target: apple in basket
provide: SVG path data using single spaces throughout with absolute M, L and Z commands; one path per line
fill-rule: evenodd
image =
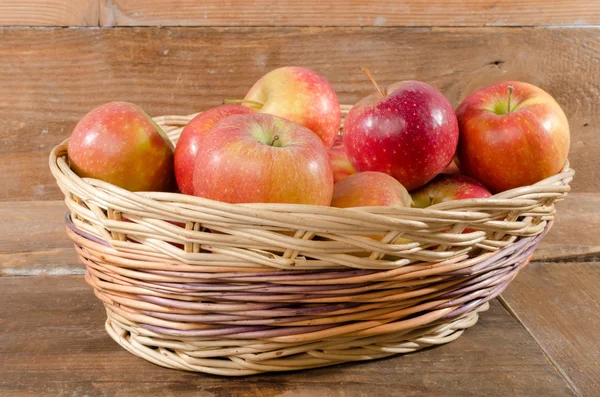
M 521 82 L 503 82 L 478 90 L 467 97 L 456 110 L 460 129 L 460 140 L 457 154 L 461 171 L 481 182 L 493 192 L 499 192 L 518 187 L 530 185 L 558 173 L 565 164 L 570 146 L 570 136 L 567 118 L 559 105 L 548 93 L 533 85 Z
M 411 196 L 401 183 L 392 177 L 386 174 L 378 172 L 362 172 L 353 174 L 334 184 L 333 196 L 331 206 L 343 208 L 371 206 L 387 206 L 410 207 L 412 203 Z
M 440 174 L 426 185 L 412 192 L 411 195 L 415 207 L 420 208 L 425 208 L 435 204 L 453 200 L 457 200 L 473 198 L 486 198 L 491 196 L 491 193 L 483 186 L 475 180 L 466 176 L 458 174 Z
M 333 176 L 327 150 L 318 136 L 306 128 L 279 117 L 267 114 L 252 114 L 248 115 L 232 115 L 218 122 L 206 135 L 199 148 L 194 167 L 194 194 L 198 196 L 230 203 L 280 203 L 330 205 L 333 191 Z
M 252 109 L 238 105 L 222 105 L 203 112 L 191 120 L 183 130 L 177 143 L 175 150 L 174 161 L 175 177 L 180 191 L 184 194 L 193 194 L 193 175 L 194 163 L 200 142 L 209 130 L 219 121 L 224 118 L 234 114 L 251 114 L 256 112 Z
M 162 130 L 144 111 L 134 104 L 125 102 L 112 102 L 100 106 L 87 113 L 77 124 L 69 140 L 67 153 L 71 169 L 78 175 L 102 180 L 131 191 L 172 191 L 175 184 L 173 166 L 174 148 L 168 137 Z
M 350 162 L 347 155 L 343 142 L 343 137 L 340 135 L 338 135 L 335 140 L 329 151 L 328 151 L 332 167 L 334 179 L 334 184 L 352 174 L 356 173 L 356 171 Z
M 406 189 L 394 178 L 384 173 L 367 171 L 353 174 L 335 184 L 331 206 L 342 208 L 373 206 L 405 207 L 410 208 L 412 203 L 410 195 Z M 395 244 L 404 244 L 412 242 L 404 238 L 399 238 L 394 241 Z M 370 235 L 366 236 L 377 240 L 381 240 L 383 236 L 379 235 Z
M 260 113 L 272 114 L 283 118 L 305 127 L 314 132 L 320 137 L 327 148 L 331 146 L 340 129 L 341 117 L 340 106 L 335 91 L 325 78 L 313 71 L 302 67 L 289 66 L 272 70 L 257 81 L 247 94 L 242 102 L 247 106 L 255 109 Z
M 391 175 L 410 191 L 425 184 L 447 167 L 454 157 L 459 136 L 457 119 L 454 110 L 446 98 L 437 90 L 426 83 L 415 81 L 402 81 L 383 88 L 378 87 L 367 69 L 363 68 L 376 86 L 376 92 L 359 101 L 350 111 L 344 123 L 344 142 L 350 161 L 357 171 L 378 171 Z
M 456 159 L 454 159 L 445 169 L 441 171 L 441 174 L 456 174 L 460 173 L 460 171 L 456 161 Z

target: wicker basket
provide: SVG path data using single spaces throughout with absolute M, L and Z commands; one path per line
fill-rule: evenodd
M 488 301 L 498 295 L 526 264 L 552 222 L 555 212 L 554 203 L 566 197 L 574 173 L 567 164 L 561 173 L 531 186 L 500 193 L 490 198 L 446 202 L 426 209 L 376 207 L 348 209 L 302 205 L 270 204 L 230 204 L 178 194 L 150 192 L 133 193 L 101 181 L 77 177 L 67 165 L 67 140 L 52 151 L 49 164 L 70 211 L 66 218 L 67 232 L 87 270 L 86 279 L 105 306 L 107 314 L 106 329 L 112 338 L 127 350 L 160 366 L 230 376 L 247 375 L 270 371 L 288 371 L 391 356 L 453 341 L 477 322 L 479 313 L 488 309 Z M 184 125 L 195 115 L 159 117 L 155 119 L 175 143 Z

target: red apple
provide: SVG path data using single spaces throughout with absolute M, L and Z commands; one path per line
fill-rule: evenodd
M 97 107 L 84 116 L 77 124 L 69 140 L 68 149 L 68 156 L 71 168 L 81 177 L 88 177 L 102 180 L 131 191 L 170 191 L 174 186 L 173 160 L 174 148 L 168 137 L 156 123 L 141 109 L 132 103 L 122 102 L 112 102 Z
M 321 141 L 312 131 L 284 119 L 266 114 L 252 114 L 250 115 L 232 115 L 218 122 L 207 134 L 201 143 L 195 162 L 194 173 L 194 195 L 231 203 L 282 203 L 330 205 L 333 189 L 333 176 L 326 148 Z
M 349 160 L 343 143 L 343 139 L 341 135 L 338 135 L 335 140 L 333 144 L 329 150 L 329 156 L 331 163 L 333 172 L 334 182 L 335 183 L 357 172 L 352 165 Z
M 411 196 L 415 207 L 420 208 L 425 208 L 435 204 L 447 201 L 474 198 L 483 198 L 490 197 L 491 193 L 483 186 L 475 180 L 466 176 L 457 174 L 440 174 L 426 185 L 411 193 Z
M 407 190 L 394 178 L 386 174 L 378 172 L 360 172 L 349 176 L 334 185 L 333 195 L 331 206 L 343 208 L 353 207 L 374 206 L 387 206 L 410 207 L 412 202 L 411 198 Z
M 244 99 L 245 105 L 255 109 L 261 113 L 266 113 L 278 116 L 303 126 L 314 132 L 320 137 L 327 148 L 331 146 L 340 129 L 341 115 L 340 106 L 335 91 L 324 77 L 311 70 L 301 67 L 291 66 L 276 69 L 266 74 L 254 84 Z
M 458 156 L 461 171 L 483 183 L 493 192 L 499 192 L 518 187 L 530 185 L 559 172 L 566 162 L 570 144 L 570 136 L 567 118 L 559 105 L 548 93 L 533 85 L 521 82 L 503 82 L 479 90 L 473 93 L 462 102 L 456 111 L 460 129 L 460 140 L 458 150 Z
M 176 181 L 180 191 L 185 194 L 193 194 L 193 179 L 194 163 L 200 142 L 209 130 L 219 121 L 224 118 L 234 114 L 251 114 L 256 112 L 252 109 L 238 105 L 222 105 L 203 112 L 192 119 L 183 130 L 178 141 L 175 149 L 174 162 Z
M 456 150 L 458 139 L 458 124 L 452 107 L 448 101 L 439 91 L 425 83 L 414 81 L 403 81 L 391 85 L 368 96 L 357 103 L 347 115 L 344 125 L 344 142 L 350 161 L 357 171 L 378 171 L 391 175 L 409 190 L 417 188 L 428 182 L 445 168 L 452 160 Z

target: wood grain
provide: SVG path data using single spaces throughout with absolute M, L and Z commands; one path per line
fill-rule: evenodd
M 548 356 L 550 356 L 560 370 L 565 373 L 575 386 L 575 390 L 582 396 L 596 396 L 600 388 L 600 335 L 598 331 L 600 325 L 600 261 L 587 263 L 533 263 L 517 277 L 503 294 L 502 298 L 507 306 L 534 337 Z
M 62 201 L 32 201 L 30 202 L 0 202 L 0 234 L 4 237 L 0 241 L 0 276 L 33 275 L 42 273 L 59 274 L 81 273 L 84 267 L 78 262 L 71 244 L 64 231 L 64 217 L 66 208 Z M 546 261 L 589 260 L 600 254 L 600 235 L 589 231 L 600 230 L 600 217 L 595 209 L 600 208 L 600 197 L 596 194 L 572 193 L 566 200 L 558 205 L 555 225 L 535 252 L 534 259 Z M 588 226 L 583 229 L 582 224 Z
M 534 28 L 476 28 L 446 29 L 396 28 L 157 28 L 77 29 L 10 29 L 0 30 L 0 111 L 0 154 L 6 167 L 0 175 L 0 200 L 56 200 L 62 197 L 48 171 L 47 156 L 52 146 L 66 138 L 83 115 L 97 105 L 114 99 L 135 102 L 152 115 L 171 114 L 188 114 L 220 104 L 224 98 L 240 98 L 259 77 L 273 68 L 294 64 L 310 67 L 325 75 L 333 85 L 343 103 L 353 103 L 372 91 L 372 85 L 359 69 L 366 62 L 382 85 L 405 79 L 415 79 L 428 82 L 441 90 L 455 106 L 474 89 L 499 81 L 512 79 L 528 81 L 549 91 L 563 107 L 570 120 L 572 135 L 571 162 L 577 173 L 573 186 L 578 192 L 600 192 L 600 180 L 596 158 L 590 154 L 600 152 L 600 140 L 595 129 L 600 123 L 600 101 L 595 100 L 600 92 L 600 28 L 563 29 Z
M 27 0 L 23 1 L 3 0 L 0 4 L 0 25 L 9 26 L 272 26 L 376 26 L 383 27 L 406 26 L 488 26 L 591 25 L 600 23 L 600 4 L 594 1 L 586 0 L 569 1 L 561 0 L 551 2 L 540 0 L 525 1 L 515 0 L 502 1 L 486 0 L 467 2 L 460 0 L 443 1 L 407 0 L 400 2 L 392 0 L 367 1 L 363 0 L 350 0 L 325 2 L 312 0 L 300 2 L 292 0 L 275 1 L 261 0 L 232 2 L 223 0 L 213 1 L 146 0 L 142 1 L 128 0 Z
M 100 19 L 100 0 L 2 0 L 0 3 L 0 26 L 98 26 Z
M 268 0 L 258 0 L 232 3 L 227 1 L 195 1 L 183 2 L 175 0 L 149 0 L 140 2 L 135 0 L 104 0 L 100 22 L 102 26 L 137 26 L 141 25 L 184 26 L 494 26 L 547 25 L 589 25 L 600 23 L 600 3 L 588 0 L 570 1 L 562 0 L 549 2 L 542 0 L 527 1 L 511 0 L 507 1 L 483 0 L 467 2 L 460 0 L 441 1 L 411 0 L 398 1 L 392 0 L 297 1 L 291 0 L 276 1 Z
M 600 214 L 598 210 L 600 206 L 600 196 L 596 193 L 571 193 L 565 200 L 556 205 L 557 214 L 554 225 L 535 252 L 533 259 L 539 261 L 578 261 L 589 260 L 596 256 L 600 255 L 600 234 L 594 231 L 600 230 Z
M 573 395 L 566 383 L 550 364 L 529 334 L 495 301 L 477 325 L 453 343 L 415 354 L 372 362 L 337 366 L 302 372 L 260 375 L 239 379 L 235 379 L 167 370 L 151 364 L 128 353 L 110 339 L 103 329 L 105 315 L 101 305 L 81 277 L 17 277 L 0 279 L 0 301 L 11 303 L 0 307 L 0 355 L 4 358 L 0 370 L 0 395 L 37 395 L 60 396 L 84 395 L 101 396 L 125 395 L 269 397 L 273 396 L 392 396 L 401 394 L 405 396 L 482 396 L 533 395 L 556 396 Z
M 0 241 L 0 276 L 47 274 L 70 274 L 83 272 L 83 265 L 79 264 L 71 242 L 66 236 L 64 229 L 64 216 L 67 211 L 66 206 L 60 201 L 39 201 L 37 202 L 20 202 L 0 203 L 0 233 L 2 237 Z

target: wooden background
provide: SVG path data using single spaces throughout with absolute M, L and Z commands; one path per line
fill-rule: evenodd
M 583 309 L 569 291 L 587 288 L 583 298 L 600 300 L 600 292 L 591 287 L 599 285 L 600 179 L 598 161 L 600 150 L 600 2 L 595 0 L 514 0 L 438 1 L 414 0 L 397 1 L 249 0 L 243 1 L 125 0 L 0 0 L 0 219 L 3 237 L 0 241 L 0 276 L 71 275 L 84 272 L 63 232 L 64 204 L 47 166 L 50 149 L 69 136 L 77 121 L 89 110 L 102 103 L 115 100 L 134 101 L 152 115 L 193 113 L 219 104 L 225 98 L 240 98 L 267 70 L 286 65 L 299 65 L 315 69 L 331 82 L 343 103 L 354 103 L 373 89 L 359 68 L 367 64 L 381 85 L 407 79 L 423 80 L 440 89 L 455 107 L 471 91 L 502 80 L 522 80 L 538 85 L 556 97 L 570 120 L 572 143 L 569 160 L 577 172 L 571 196 L 559 208 L 558 222 L 536 254 L 537 262 L 503 296 L 505 306 L 536 341 L 530 346 L 553 364 L 543 371 L 559 371 L 574 394 L 591 395 L 599 388 L 598 357 L 590 359 L 590 346 L 561 344 L 562 338 L 577 336 L 589 343 L 599 341 L 592 327 L 599 321 L 578 319 L 576 335 L 564 317 Z M 530 302 L 541 295 L 550 300 L 554 297 L 544 286 L 550 281 L 572 306 L 565 313 L 560 305 L 549 309 Z M 6 292 L 11 299 L 38 283 L 21 284 L 5 276 L 3 285 L 11 289 Z M 507 312 L 498 306 L 490 321 L 499 325 Z M 48 379 L 34 371 L 26 375 L 42 384 Z M 543 389 L 505 389 L 508 394 Z M 514 362 L 514 380 L 524 374 Z
M 9 275 L 80 270 L 66 237 L 61 233 L 63 208 L 60 192 L 47 168 L 48 154 L 53 146 L 67 138 L 78 120 L 89 110 L 102 103 L 115 100 L 134 101 L 152 115 L 187 114 L 220 104 L 224 98 L 242 98 L 251 85 L 268 70 L 285 65 L 301 65 L 314 69 L 328 78 L 344 103 L 354 103 L 373 89 L 359 67 L 367 64 L 382 85 L 405 79 L 423 80 L 439 88 L 455 106 L 473 90 L 498 81 L 516 79 L 536 84 L 551 93 L 564 109 L 570 121 L 572 137 L 570 160 L 577 173 L 568 210 L 585 218 L 582 206 L 593 212 L 597 207 L 600 182 L 598 171 L 600 108 L 600 1 L 424 1 L 276 1 L 76 0 L 0 0 L 0 72 L 0 153 L 3 167 L 0 177 L 0 213 L 4 223 L 13 225 L 7 237 L 0 242 L 0 274 Z M 539 253 L 543 257 L 598 252 L 600 248 L 581 227 L 569 228 L 564 219 Z

